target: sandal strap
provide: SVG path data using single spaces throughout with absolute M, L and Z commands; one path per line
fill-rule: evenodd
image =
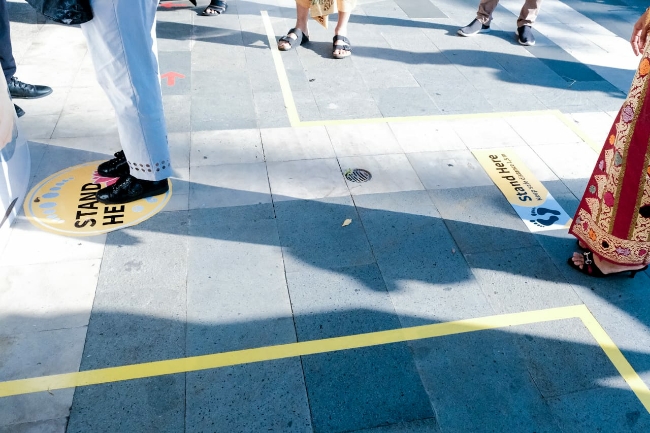
M 345 43 L 340 45 L 346 45 L 350 46 L 351 45 L 350 41 L 346 36 L 340 35 L 335 35 L 333 38 L 333 42 L 335 43 L 338 41 L 342 41 Z
M 346 51 L 347 52 L 351 52 L 351 46 L 350 41 L 347 37 L 340 35 L 335 35 L 333 38 L 333 51 L 340 50 Z M 340 44 L 336 44 L 337 41 L 341 41 L 344 43 Z
M 309 38 L 298 28 L 293 28 L 288 31 L 286 35 L 280 38 L 279 37 L 279 42 L 284 42 L 288 43 L 292 48 L 295 43 L 301 45 L 305 42 L 309 41 Z M 291 38 L 289 35 L 293 33 L 296 37 L 296 39 Z

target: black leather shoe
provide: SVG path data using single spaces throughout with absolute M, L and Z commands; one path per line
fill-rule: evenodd
M 15 111 L 18 118 L 23 117 L 21 116 L 25 115 L 25 111 L 20 107 L 14 104 Z
M 120 204 L 132 202 L 140 199 L 158 195 L 165 193 L 169 190 L 168 180 L 154 181 L 141 180 L 129 175 L 121 178 L 114 184 L 100 190 L 96 194 L 97 200 L 102 203 L 107 204 Z
M 130 173 L 129 167 L 124 153 L 122 150 L 114 154 L 114 158 L 103 163 L 99 165 L 97 171 L 99 175 L 106 177 L 123 177 L 129 175 Z
M 20 81 L 15 77 L 11 77 L 8 82 L 8 87 L 12 98 L 17 99 L 35 99 L 44 97 L 52 93 L 53 89 L 47 86 L 27 84 Z

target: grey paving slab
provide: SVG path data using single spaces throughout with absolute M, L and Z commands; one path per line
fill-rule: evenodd
M 556 432 L 561 430 L 547 404 L 539 393 L 527 370 L 513 338 L 499 330 L 493 331 L 482 331 L 410 342 L 416 363 L 426 389 L 432 401 L 442 431 L 480 431 L 517 432 L 521 431 Z
M 55 146 L 48 146 L 47 150 L 36 173 L 41 181 L 50 175 L 80 164 L 85 164 L 91 161 L 101 161 L 106 160 L 106 156 L 110 154 L 108 149 L 111 145 L 111 139 L 106 139 L 106 149 L 101 145 L 104 143 L 98 143 L 97 149 L 93 151 L 87 151 L 70 148 Z
M 257 127 L 256 114 L 252 98 L 252 93 L 247 91 L 243 93 L 235 93 L 225 94 L 218 98 L 202 97 L 193 97 L 191 101 L 191 128 L 192 132 L 199 131 L 226 129 L 230 130 L 235 129 L 248 129 Z
M 429 418 L 431 419 L 426 419 L 408 422 L 404 422 L 391 425 L 373 428 L 369 429 L 357 430 L 358 433 L 400 433 L 404 432 L 417 433 L 436 433 L 441 431 L 435 418 Z
M 202 208 L 224 207 L 254 205 L 262 203 L 271 203 L 271 198 L 266 167 L 263 162 L 247 164 L 229 164 L 214 166 L 203 166 L 193 167 L 190 174 L 190 191 L 189 204 L 191 209 Z
M 173 13 L 175 14 L 159 14 L 158 20 L 156 25 L 157 43 L 159 52 L 172 51 L 191 51 L 192 25 L 192 16 L 188 14 Z M 171 16 L 175 18 L 173 21 L 170 21 Z
M 471 153 L 466 150 L 456 150 L 454 151 L 428 152 L 416 152 L 407 154 L 407 156 L 425 188 L 432 190 L 452 188 L 458 188 L 493 185 L 492 181 Z
M 402 344 L 383 346 L 303 357 L 306 384 L 315 431 L 350 431 L 399 422 L 433 417 L 433 413 L 406 345 Z M 378 268 L 372 264 L 328 271 L 321 269 L 310 269 L 287 274 L 298 338 L 302 341 L 390 329 L 400 328 L 399 321 L 393 310 Z
M 289 343 L 296 340 L 288 292 L 284 275 L 283 258 L 275 221 L 271 219 L 243 219 L 227 221 L 220 218 L 218 224 L 214 224 L 215 214 L 221 213 L 219 209 L 192 210 L 190 231 L 187 297 L 187 350 L 190 355 L 197 355 Z M 240 277 L 247 274 L 245 280 Z
M 54 115 L 24 116 L 19 120 L 18 124 L 20 125 L 21 131 L 25 131 L 25 139 L 37 141 L 40 139 L 50 139 L 59 119 L 59 114 Z
M 310 412 L 304 383 L 301 362 L 297 357 L 269 362 L 243 365 L 187 374 L 187 416 L 185 431 L 191 432 L 216 431 L 248 432 L 260 431 L 312 432 Z
M 8 241 L 0 258 L 0 262 L 4 266 L 16 266 L 49 263 L 72 263 L 76 261 L 101 259 L 103 254 L 106 235 L 102 235 L 84 238 L 78 238 L 64 237 L 46 233 L 34 226 L 25 217 L 19 217 L 14 224 Z M 53 255 L 53 251 L 58 252 Z
M 527 311 L 580 304 L 581 300 L 541 247 L 535 246 L 520 248 L 518 244 L 512 244 L 499 251 L 467 254 L 466 258 L 473 272 L 481 286 L 497 311 L 504 313 Z
M 442 190 L 430 190 L 429 194 L 438 209 L 460 250 L 463 254 L 484 253 L 509 249 L 514 247 L 523 248 L 537 245 L 535 238 L 528 230 L 496 186 L 487 186 L 483 187 L 461 188 Z
M 368 155 L 376 155 L 401 153 L 401 149 L 390 128 L 387 124 L 381 123 L 377 124 L 343 125 L 326 126 L 326 127 L 337 157 Z
M 396 2 L 405 13 L 411 18 L 448 18 L 445 14 L 428 0 L 400 0 Z
M 601 388 L 570 394 L 564 396 L 547 400 L 551 410 L 565 431 L 583 433 L 598 431 L 618 431 L 641 432 L 647 431 L 650 427 L 650 416 L 633 394 L 628 389 L 608 388 Z
M 0 280 L 2 284 L 0 291 L 0 334 L 8 337 L 24 333 L 58 329 L 82 327 L 87 325 L 94 296 L 97 277 L 101 263 L 99 259 L 66 263 L 16 266 L 0 266 Z
M 317 126 L 315 127 L 285 128 L 266 128 L 260 129 L 260 133 L 264 149 L 265 160 L 269 162 L 299 160 L 320 159 L 335 158 L 335 153 L 325 126 Z
M 311 91 L 307 92 L 293 92 L 294 101 L 301 121 L 317 121 L 325 119 L 329 120 L 330 119 L 321 114 L 321 110 L 318 105 L 314 96 Z
M 218 70 L 208 71 L 192 71 L 191 89 L 193 96 L 210 97 L 217 99 L 220 95 L 234 93 L 244 93 L 252 91 L 247 73 L 240 70 L 231 70 L 218 68 Z M 224 86 L 225 82 L 228 86 Z M 223 83 L 221 86 L 219 83 Z
M 145 292 L 140 293 L 131 291 L 132 285 L 153 291 L 148 294 L 154 297 L 156 288 L 167 291 L 177 290 L 185 284 L 187 269 L 187 212 L 165 212 L 134 227 L 108 233 L 98 284 L 94 308 L 99 308 L 97 302 L 106 296 L 105 301 L 110 305 L 116 294 L 122 292 L 122 296 L 137 298 L 139 294 L 144 298 Z M 160 298 L 157 302 L 164 301 Z
M 536 118 L 520 116 L 506 118 L 507 121 L 517 133 L 525 140 L 528 145 L 532 146 L 548 144 L 566 144 L 574 142 L 577 143 L 583 142 L 581 138 L 558 118 L 552 115 L 546 116 L 536 116 Z
M 194 132 L 192 135 L 192 142 L 190 158 L 190 162 L 193 167 L 200 166 L 221 165 L 226 164 L 242 164 L 263 162 L 264 158 L 259 129 L 249 129 L 247 130 L 227 130 L 205 131 Z
M 520 146 L 525 145 L 524 139 L 503 119 L 474 119 L 470 118 L 457 120 L 453 122 L 454 129 L 469 149 L 497 148 L 504 147 Z
M 359 88 L 357 92 L 348 90 L 343 94 L 332 94 L 328 91 L 322 90 L 312 92 L 320 111 L 326 119 L 364 119 L 382 117 L 381 111 L 378 107 L 370 92 L 364 91 Z
M 314 200 L 299 200 L 276 202 L 275 207 L 279 233 L 285 261 L 285 268 L 287 272 L 294 272 L 309 266 L 323 268 L 338 268 L 368 264 L 374 261 L 366 236 L 359 222 L 359 218 L 350 197 L 342 197 Z M 346 219 L 352 219 L 352 223 L 345 227 L 341 226 Z
M 263 92 L 255 93 L 253 97 L 258 121 L 258 125 L 260 128 L 279 127 L 286 127 L 290 126 L 290 121 L 286 112 L 284 96 L 283 96 L 282 92 Z
M 418 88 L 418 83 L 407 67 L 399 65 L 372 64 L 366 65 L 361 64 L 356 67 L 361 71 L 363 82 L 368 89 L 375 90 L 373 96 L 377 102 L 379 95 L 384 95 L 386 99 L 390 97 L 389 89 L 393 89 L 393 93 L 399 91 L 394 89 L 409 88 Z M 362 47 L 354 51 L 355 55 L 364 55 L 371 58 L 375 57 L 380 49 L 376 48 L 372 48 Z M 388 52 L 391 56 L 396 54 L 391 53 L 390 49 L 383 49 L 382 52 Z M 384 105 L 388 105 L 388 101 L 384 101 Z M 393 108 L 394 112 L 398 108 Z M 389 107 L 383 107 L 387 110 Z
M 398 141 L 404 153 L 409 153 L 433 151 L 458 150 L 466 149 L 465 145 L 449 124 L 443 121 L 421 121 L 417 122 L 408 121 L 404 122 L 394 122 L 388 123 Z
M 191 129 L 191 119 L 190 115 L 191 111 L 191 96 L 187 95 L 164 95 L 163 99 L 165 118 L 168 130 L 169 133 L 180 132 L 189 132 Z
M 434 417 L 434 413 L 413 361 L 412 355 L 405 343 L 351 350 L 303 357 L 303 366 L 313 423 L 314 431 L 351 431 Z
M 0 426 L 0 432 L 3 433 L 65 433 L 68 420 L 67 418 L 59 418 L 57 419 L 53 419 L 35 422 L 16 424 L 5 426 Z
M 83 151 L 88 152 L 100 153 L 107 156 L 112 155 L 116 152 L 121 149 L 119 137 L 117 133 L 108 135 L 61 138 L 54 138 L 47 140 L 48 147 L 53 148 L 59 148 Z M 30 154 L 33 154 L 34 147 L 31 143 L 29 144 Z M 79 156 L 90 155 L 89 153 L 79 155 Z M 32 173 L 36 172 L 38 170 L 33 170 Z M 53 154 L 57 151 L 53 150 Z
M 78 371 L 82 355 L 84 338 L 86 331 L 85 327 L 53 330 L 37 332 L 30 332 L 26 329 L 20 334 L 0 337 L 0 346 L 2 350 L 0 357 L 0 362 L 3 366 L 0 370 L 0 381 L 15 380 L 54 374 L 68 373 Z M 73 395 L 74 389 L 64 389 L 45 392 L 19 395 L 0 399 L 0 426 L 40 421 L 68 416 Z
M 57 121 L 56 126 L 52 134 L 51 138 L 59 138 L 82 137 L 111 135 L 117 133 L 117 126 L 115 117 L 113 111 L 94 111 L 79 113 L 81 112 L 64 112 Z
M 174 432 L 183 431 L 185 427 L 185 374 L 178 374 L 77 388 L 67 429 L 67 433 L 78 432 L 111 431 L 141 431 Z
M 599 155 L 595 152 L 585 142 L 534 146 L 534 150 L 544 162 L 567 186 L 578 197 L 582 197 L 586 187 L 587 182 L 598 160 Z M 570 181 L 579 181 L 579 183 L 570 183 Z M 561 149 L 562 155 L 557 153 Z
M 269 180 L 274 203 L 299 199 L 306 199 L 304 200 L 338 197 L 349 197 L 349 192 L 342 174 L 338 161 L 333 159 L 326 159 L 304 160 L 281 162 L 267 162 Z
M 602 77 L 595 72 L 587 65 L 581 63 L 568 53 L 556 45 L 541 45 L 526 48 L 533 55 L 556 73 L 567 81 L 604 81 Z
M 436 115 L 441 113 L 439 108 L 424 90 L 418 87 L 393 87 L 385 89 L 377 89 L 371 92 L 380 110 L 384 117 L 420 116 L 423 115 Z
M 71 88 L 63 106 L 63 112 L 70 113 L 74 113 L 94 111 L 113 111 L 111 103 L 102 88 L 98 85 L 86 87 L 76 87 Z M 57 92 L 43 99 L 44 101 L 48 101 L 50 96 L 54 96 Z
M 234 71 L 239 70 L 247 70 L 247 51 L 245 47 L 238 45 L 223 45 L 211 43 L 205 43 L 197 42 L 192 52 L 192 71 L 194 78 L 203 82 L 202 86 L 207 86 L 209 81 L 213 79 L 212 84 L 223 83 L 215 73 L 219 71 L 223 71 L 228 75 Z
M 487 99 L 481 95 L 476 93 L 473 89 L 463 89 L 455 94 L 453 97 L 446 98 L 438 96 L 434 93 L 430 93 L 431 97 L 436 105 L 440 110 L 442 114 L 454 114 L 477 113 L 484 113 L 494 111 L 499 111 L 493 105 L 489 103 Z
M 357 196 L 355 201 L 365 229 L 395 307 L 403 326 L 414 326 L 426 323 L 472 317 L 479 317 L 494 314 L 492 309 L 434 206 L 425 192 L 410 192 Z
M 340 268 L 334 270 L 311 267 L 300 271 L 287 273 L 287 282 L 291 297 L 291 306 L 296 317 L 297 331 L 302 341 L 393 329 L 400 326 L 380 271 L 376 264 Z
M 603 389 L 625 386 L 622 378 L 597 342 L 584 325 L 580 319 L 563 320 L 515 327 L 514 332 L 522 334 L 518 339 L 518 343 L 526 359 L 526 364 L 541 394 L 546 398 L 561 396 L 591 389 Z
M 417 175 L 404 154 L 390 155 L 361 156 L 355 157 L 339 158 L 339 163 L 343 173 L 360 167 L 371 172 L 372 176 L 370 181 L 363 183 L 353 182 L 346 179 L 346 182 L 352 195 L 386 193 L 393 192 L 425 190 Z

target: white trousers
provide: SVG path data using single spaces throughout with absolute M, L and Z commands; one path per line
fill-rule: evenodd
M 171 174 L 171 166 L 160 84 L 155 31 L 155 16 L 159 0 L 91 0 L 94 17 L 90 22 L 80 25 L 86 38 L 99 83 L 107 95 L 116 112 L 118 131 L 122 148 L 129 164 L 131 176 L 146 180 L 160 180 L 168 178 Z

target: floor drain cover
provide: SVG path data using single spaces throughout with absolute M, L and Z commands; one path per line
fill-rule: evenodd
M 352 182 L 360 183 L 367 182 L 371 180 L 372 176 L 370 172 L 364 169 L 349 169 L 345 171 L 344 175 L 346 179 Z

